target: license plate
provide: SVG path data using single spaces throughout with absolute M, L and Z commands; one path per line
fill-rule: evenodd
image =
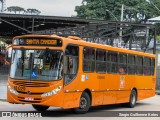
M 33 101 L 35 99 L 31 97 L 26 97 L 25 100 L 28 101 Z

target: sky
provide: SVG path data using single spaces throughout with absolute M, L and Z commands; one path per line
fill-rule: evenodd
M 69 17 L 73 15 L 76 15 L 76 12 L 74 12 L 75 8 L 75 6 L 77 6 L 81 5 L 82 0 L 6 0 L 6 4 L 5 6 L 6 8 L 10 6 L 19 6 L 25 8 L 23 9 L 34 8 L 38 10 L 42 12 L 41 13 L 40 15 L 44 15 L 57 16 L 65 16 Z

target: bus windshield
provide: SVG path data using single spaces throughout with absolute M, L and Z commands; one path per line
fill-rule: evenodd
M 42 50 L 31 50 L 17 49 L 13 49 L 12 54 L 11 68 L 10 73 L 10 77 L 15 79 L 28 80 L 46 80 L 44 81 L 58 80 L 62 78 L 63 62 L 63 53 L 62 51 L 54 50 L 48 50 L 50 49 Z

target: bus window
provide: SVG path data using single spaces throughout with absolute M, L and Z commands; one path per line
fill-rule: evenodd
M 143 57 L 137 56 L 136 59 L 136 73 L 139 75 L 143 75 Z
M 155 59 L 153 57 L 151 60 L 151 75 L 154 75 L 155 69 Z
M 133 55 L 128 55 L 128 74 L 135 74 L 135 56 Z
M 106 52 L 103 50 L 97 49 L 96 52 L 96 71 L 100 73 L 105 73 L 106 71 L 106 61 L 105 63 L 106 59 Z
M 95 50 L 93 48 L 85 47 L 84 46 L 83 55 L 83 71 L 86 72 L 94 72 L 95 68 Z
M 78 46 L 68 45 L 65 51 L 64 63 L 64 67 L 65 81 L 65 85 L 68 84 L 73 80 L 77 73 L 78 69 L 79 54 L 79 50 Z
M 118 56 L 117 52 L 112 52 L 110 50 L 107 54 L 107 72 L 110 73 L 117 73 L 117 63 L 118 61 L 117 56 Z
M 119 74 L 126 74 L 127 72 L 127 55 L 122 53 L 120 53 L 119 56 L 119 64 L 118 68 L 119 66 L 118 70 Z
M 144 69 L 143 67 L 144 71 L 143 70 L 144 74 L 145 75 L 147 75 L 145 76 L 150 75 L 151 75 L 151 59 L 146 57 L 144 57 Z

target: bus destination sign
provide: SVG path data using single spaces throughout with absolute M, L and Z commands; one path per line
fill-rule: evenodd
M 15 39 L 14 42 L 15 44 L 13 45 L 26 46 L 39 46 L 37 45 L 42 46 L 54 46 L 61 47 L 62 45 L 62 41 L 60 39 L 46 38 L 18 38 L 20 39 Z
M 57 45 L 57 40 L 52 40 L 38 39 L 26 39 L 26 44 L 29 45 Z

